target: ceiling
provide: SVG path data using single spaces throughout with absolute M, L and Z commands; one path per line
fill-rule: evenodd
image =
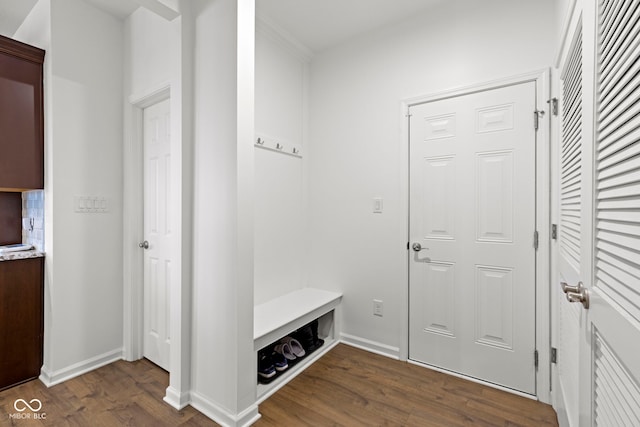
M 356 36 L 403 20 L 422 12 L 446 0 L 256 0 L 257 15 L 267 17 L 270 22 L 275 23 L 283 30 L 290 34 L 306 47 L 315 52 L 324 50 Z
M 12 36 L 37 2 L 39 0 L 0 0 L 0 34 L 8 37 Z M 140 6 L 134 0 L 84 0 L 93 4 L 97 7 L 121 19 L 125 18 Z
M 94 4 L 97 7 L 121 19 L 125 19 L 127 17 L 134 11 L 139 7 L 140 7 L 138 3 L 132 0 L 85 0 L 86 2 Z
M 0 35 L 11 37 L 28 14 L 37 2 L 37 0 L 0 0 Z
M 400 21 L 446 0 L 256 0 L 256 7 L 259 16 L 264 16 L 269 22 L 274 23 L 282 30 L 292 35 L 305 46 L 315 52 L 319 52 L 363 33 Z M 0 0 L 0 34 L 11 37 L 38 0 Z M 126 17 L 140 6 L 133 0 L 84 0 L 122 19 Z

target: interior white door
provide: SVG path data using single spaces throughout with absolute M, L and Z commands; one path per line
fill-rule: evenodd
M 566 416 L 570 425 L 579 426 L 580 398 L 580 354 L 582 309 L 578 304 L 570 304 L 565 301 L 565 295 L 559 283 L 576 284 L 581 283 L 581 277 L 589 277 L 591 269 L 590 255 L 586 251 L 589 246 L 591 230 L 591 216 L 589 208 L 590 193 L 592 189 L 588 175 L 585 180 L 583 176 L 588 169 L 583 138 L 584 115 L 583 96 L 583 40 L 581 23 L 576 25 L 571 46 L 564 58 L 561 70 L 561 91 L 560 104 L 562 120 L 558 158 L 558 168 L 556 188 L 559 223 L 559 236 L 556 247 L 553 253 L 557 260 L 557 277 L 552 288 L 552 295 L 556 298 L 557 332 L 557 365 L 556 369 L 557 379 L 552 388 L 560 398 L 555 406 L 561 420 Z
M 574 41 L 564 63 L 565 70 L 572 68 L 572 63 L 582 62 L 582 77 L 573 84 L 567 72 L 563 81 L 563 88 L 579 85 L 581 96 L 580 106 L 577 110 L 572 97 L 563 95 L 563 118 L 576 114 L 583 116 L 580 123 L 574 126 L 570 120 L 562 120 L 562 136 L 581 131 L 579 148 L 570 157 L 575 158 L 576 172 L 562 171 L 559 178 L 560 195 L 571 190 L 576 206 L 562 208 L 565 198 L 561 198 L 560 217 L 576 217 L 560 228 L 559 279 L 574 287 L 581 283 L 587 291 L 569 293 L 558 306 L 568 321 L 561 323 L 558 378 L 555 382 L 560 390 L 558 409 L 566 412 L 566 420 L 570 426 L 640 426 L 640 278 L 640 94 L 637 59 L 640 55 L 640 1 L 615 1 L 605 0 L 580 2 L 577 12 L 582 18 L 574 33 Z M 581 304 L 586 293 L 589 297 L 589 304 Z M 562 325 L 570 328 L 563 336 Z M 563 138 L 563 150 L 569 146 Z M 577 53 L 582 42 L 582 52 Z
M 172 233 L 170 211 L 171 202 L 170 185 L 170 103 L 168 99 L 144 109 L 143 113 L 144 157 L 144 235 L 147 243 L 144 255 L 144 337 L 143 352 L 144 356 L 164 369 L 169 371 L 170 344 L 169 327 L 169 294 L 172 262 L 170 247 Z
M 410 264 L 410 326 L 409 359 L 535 395 L 535 250 L 534 246 L 535 218 L 535 143 L 534 112 L 536 108 L 536 82 L 528 82 L 415 105 L 410 108 L 410 237 L 413 248 Z

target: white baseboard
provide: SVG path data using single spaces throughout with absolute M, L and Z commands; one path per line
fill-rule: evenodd
M 363 338 L 348 334 L 342 333 L 340 335 L 340 341 L 345 344 L 367 351 L 384 356 L 397 360 L 400 360 L 400 350 L 399 348 Z
M 68 380 L 91 371 L 114 362 L 122 359 L 123 353 L 122 347 L 111 351 L 77 363 L 65 368 L 51 372 L 46 367 L 42 367 L 39 379 L 48 387 L 50 387 Z
M 254 404 L 250 407 L 241 413 L 236 415 L 228 412 L 197 392 L 192 392 L 190 405 L 217 423 L 225 427 L 240 427 L 249 426 L 257 421 L 261 416 L 258 411 L 258 406 Z
M 166 390 L 166 394 L 163 400 L 171 406 L 177 410 L 181 410 L 190 404 L 191 400 L 190 392 L 186 392 L 182 393 L 178 390 L 170 386 Z

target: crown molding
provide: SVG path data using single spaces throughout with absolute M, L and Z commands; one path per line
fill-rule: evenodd
M 313 51 L 300 42 L 291 34 L 285 30 L 269 18 L 262 16 L 256 16 L 256 33 L 263 35 L 272 41 L 278 44 L 302 62 L 307 63 L 311 62 L 314 55 Z

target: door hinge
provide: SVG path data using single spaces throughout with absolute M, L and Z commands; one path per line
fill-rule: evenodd
M 539 234 L 537 230 L 535 232 L 534 230 L 533 243 L 534 249 L 537 250 L 539 246 Z
M 535 111 L 534 112 L 534 129 L 537 131 L 539 128 L 539 120 L 544 117 L 545 111 L 541 110 L 537 110 Z
M 551 112 L 554 116 L 558 116 L 559 112 L 559 103 L 558 98 L 555 97 L 547 101 L 550 104 Z
M 534 362 L 535 368 L 538 368 L 539 362 L 538 350 L 535 350 L 534 353 Z
M 553 348 L 552 346 L 551 351 L 551 363 L 557 363 L 557 348 Z
M 558 236 L 558 228 L 557 224 L 552 224 L 551 229 L 551 237 L 553 240 L 557 240 Z

